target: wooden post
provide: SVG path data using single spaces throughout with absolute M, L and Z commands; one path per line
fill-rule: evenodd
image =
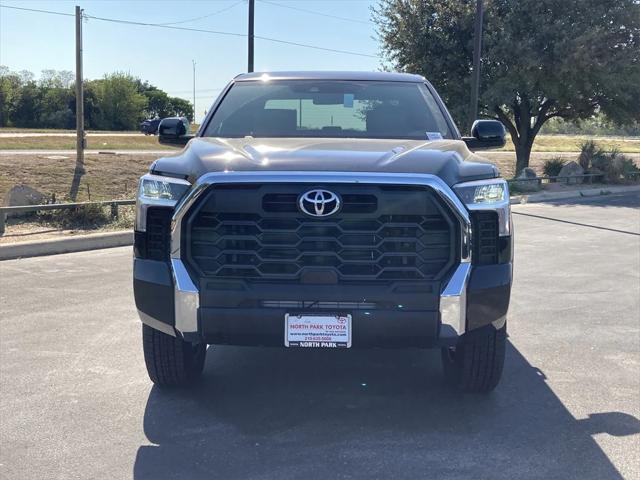
M 79 6 L 75 6 L 75 10 L 76 30 L 75 28 L 76 40 L 76 128 L 76 132 L 77 136 L 76 140 L 77 162 L 83 164 L 84 162 L 84 114 L 83 83 L 83 69 L 82 46 L 82 21 L 83 11 Z

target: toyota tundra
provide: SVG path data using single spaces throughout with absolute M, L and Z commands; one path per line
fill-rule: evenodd
M 195 135 L 190 134 L 186 119 L 164 119 L 159 127 L 159 142 L 185 147 L 178 153 L 157 159 L 140 181 L 136 209 L 133 280 L 136 306 L 142 322 L 143 351 L 150 380 L 163 387 L 190 383 L 202 372 L 208 345 L 278 346 L 285 348 L 324 348 L 391 347 L 440 348 L 445 378 L 455 387 L 465 392 L 489 392 L 499 383 L 505 358 L 506 322 L 512 279 L 512 233 L 508 186 L 496 167 L 471 152 L 505 145 L 504 125 L 494 120 L 476 120 L 469 136 L 463 138 L 433 86 L 422 76 L 396 73 L 328 72 L 285 72 L 239 74 L 220 94 Z

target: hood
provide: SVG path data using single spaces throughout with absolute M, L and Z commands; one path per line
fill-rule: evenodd
M 173 156 L 158 159 L 151 167 L 152 173 L 184 176 L 193 182 L 205 173 L 228 171 L 313 171 L 415 173 L 436 175 L 450 185 L 466 181 L 499 177 L 497 168 L 471 153 L 463 141 L 453 140 L 424 141 L 418 140 L 396 140 L 300 138 L 219 138 L 199 137 L 191 140 L 181 152 Z

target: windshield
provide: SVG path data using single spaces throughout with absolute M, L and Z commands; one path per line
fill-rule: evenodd
M 220 104 L 204 132 L 204 136 L 223 137 L 315 137 L 427 139 L 452 138 L 452 134 L 443 114 L 433 96 L 424 84 L 399 82 L 356 81 L 316 81 L 302 80 L 282 81 L 265 81 L 239 82 L 233 85 Z

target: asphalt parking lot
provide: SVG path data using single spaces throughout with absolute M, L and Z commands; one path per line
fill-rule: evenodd
M 0 262 L 0 477 L 10 479 L 86 478 L 103 479 L 296 478 L 607 479 L 640 477 L 640 195 L 632 195 L 514 207 L 516 242 L 515 280 L 509 319 L 509 341 L 504 379 L 495 392 L 487 397 L 457 395 L 443 386 L 438 352 L 413 350 L 292 351 L 281 349 L 214 347 L 209 351 L 203 381 L 187 391 L 160 391 L 146 377 L 140 343 L 140 327 L 132 300 L 130 248 L 125 248 Z

